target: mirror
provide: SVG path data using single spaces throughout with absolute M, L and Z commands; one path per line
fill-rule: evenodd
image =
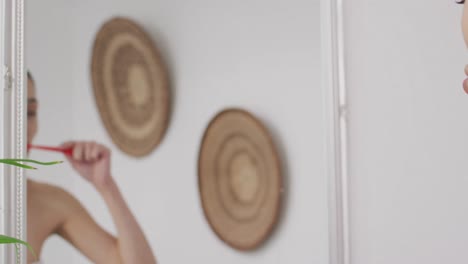
M 322 73 L 321 1 L 284 0 L 278 1 L 259 0 L 251 2 L 205 0 L 199 1 L 182 0 L 82 1 L 28 0 L 26 4 L 26 65 L 31 74 L 29 81 L 29 143 L 57 147 L 71 139 L 82 148 L 76 157 L 93 164 L 110 150 L 110 164 L 96 167 L 74 163 L 60 153 L 30 149 L 29 157 L 40 160 L 66 160 L 64 164 L 28 173 L 28 239 L 44 263 L 104 263 L 103 256 L 131 257 L 136 252 L 141 255 L 153 253 L 160 263 L 267 263 L 327 263 L 329 259 L 328 228 L 328 173 L 325 134 L 327 123 L 323 118 L 325 107 Z M 280 219 L 269 239 L 254 251 L 245 252 L 234 249 L 222 242 L 211 229 L 204 216 L 198 187 L 197 168 L 198 151 L 205 128 L 216 113 L 227 107 L 247 108 L 265 123 L 276 143 L 281 157 L 285 182 Z M 102 121 L 95 100 L 90 72 L 94 39 L 102 24 L 115 16 L 126 16 L 141 25 L 156 44 L 167 66 L 171 86 L 171 117 L 166 135 L 160 145 L 147 156 L 136 158 L 128 155 L 116 146 Z M 107 189 L 108 174 L 112 180 L 112 188 Z M 89 181 L 90 170 L 99 172 Z M 33 136 L 37 123 L 37 136 Z

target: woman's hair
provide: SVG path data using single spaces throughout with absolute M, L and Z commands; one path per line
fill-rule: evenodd
M 33 82 L 34 84 L 35 81 L 30 71 L 28 69 L 27 74 L 27 78 Z

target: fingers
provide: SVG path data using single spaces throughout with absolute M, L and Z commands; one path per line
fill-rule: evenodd
M 85 142 L 84 145 L 84 151 L 83 149 L 84 155 L 84 159 L 85 161 L 90 162 L 94 161 L 93 157 L 91 156 L 92 148 L 94 147 L 95 143 L 91 142 Z
M 103 157 L 108 156 L 110 152 L 109 149 L 102 145 L 92 141 L 82 141 L 80 142 L 67 142 L 63 144 L 62 143 L 62 147 L 69 147 L 73 146 L 72 158 L 74 161 L 85 162 L 94 162 L 98 160 Z
M 67 141 L 63 143 L 59 146 L 65 149 L 66 148 L 72 147 L 75 143 L 74 141 Z
M 89 149 L 89 159 L 94 160 L 98 160 L 100 155 L 100 148 L 98 144 L 92 144 L 90 148 Z

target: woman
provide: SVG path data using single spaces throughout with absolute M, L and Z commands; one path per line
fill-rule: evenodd
M 465 5 L 463 10 L 462 21 L 462 29 L 465 42 L 468 48 L 468 6 L 468 5 Z M 468 93 L 468 78 L 463 82 L 463 87 L 466 93 Z M 466 66 L 465 67 L 465 74 L 468 76 L 468 65 Z M 465 0 L 462 0 L 457 3 L 464 4 L 465 2 Z
M 104 263 L 115 264 L 119 263 L 146 264 L 156 263 L 153 253 L 139 225 L 126 204 L 112 176 L 110 165 L 111 151 L 104 146 L 94 142 L 66 142 L 63 147 L 73 147 L 73 156 L 67 158 L 71 165 L 79 174 L 93 185 L 103 198 L 113 218 L 117 231 L 117 238 L 110 234 L 97 225 L 90 215 L 76 199 L 64 190 L 51 185 L 28 180 L 28 205 L 27 209 L 28 219 L 28 235 L 27 239 L 40 258 L 42 246 L 46 239 L 53 234 L 57 234 L 69 242 L 86 256 L 94 263 Z M 28 103 L 27 118 L 28 122 L 27 143 L 31 144 L 37 132 L 38 124 L 37 118 L 38 103 L 36 97 L 35 84 L 32 77 L 28 72 Z M 28 252 L 28 263 L 34 263 L 33 256 Z

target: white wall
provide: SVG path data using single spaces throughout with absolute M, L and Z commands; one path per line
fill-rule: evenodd
M 321 263 L 328 263 L 328 222 L 323 110 L 320 71 L 320 11 L 319 0 L 248 1 L 190 0 L 151 1 L 147 0 L 125 1 L 121 0 L 65 2 L 43 0 L 29 1 L 28 60 L 38 80 L 41 108 L 40 121 L 42 130 L 36 142 L 54 144 L 69 138 L 98 140 L 112 147 L 114 175 L 127 200 L 146 233 L 155 252 L 161 263 Z M 283 217 L 271 240 L 258 251 L 251 253 L 240 253 L 221 243 L 211 230 L 204 218 L 198 196 L 196 164 L 199 141 L 210 118 L 223 107 L 240 106 L 250 110 L 263 120 L 273 133 L 284 159 L 287 188 Z M 114 15 L 131 16 L 149 31 L 164 53 L 172 75 L 174 99 L 173 115 L 168 133 L 162 145 L 149 157 L 139 160 L 128 157 L 115 148 L 102 125 L 95 106 L 89 79 L 90 50 L 94 36 L 101 23 Z M 77 196 L 100 224 L 113 231 L 112 221 L 102 201 L 93 189 L 66 167 L 58 169 L 52 168 L 38 172 L 54 175 L 45 179 L 58 183 Z M 86 263 L 86 261 L 58 239 L 54 239 L 45 246 L 43 257 L 46 263 Z M 61 129 L 53 130 L 57 120 L 63 120 Z M 53 113 L 54 119 L 47 117 L 45 113 Z M 34 157 L 45 157 L 37 153 Z
M 402 0 L 385 1 L 353 0 L 345 2 L 346 52 L 350 110 L 351 217 L 352 241 L 352 264 L 380 264 L 413 263 L 438 264 L 443 263 L 460 264 L 468 262 L 466 247 L 468 243 L 468 161 L 468 98 L 462 92 L 463 71 L 466 60 L 465 49 L 460 29 L 461 7 L 452 1 Z

